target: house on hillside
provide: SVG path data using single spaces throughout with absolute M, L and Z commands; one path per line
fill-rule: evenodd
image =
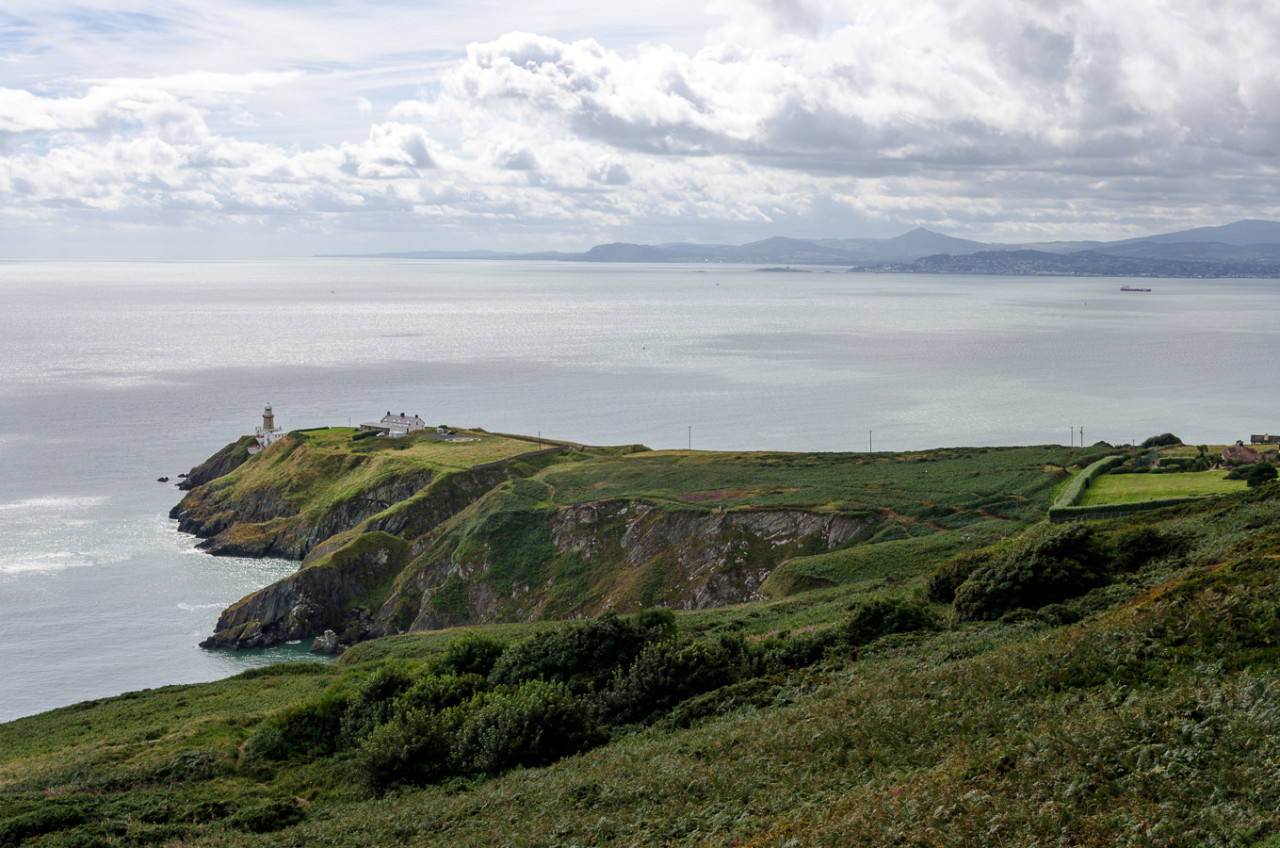
M 1280 444 L 1280 436 L 1276 436 L 1267 434 L 1265 435 L 1251 435 L 1251 444 L 1273 445 Z
M 367 422 L 360 425 L 360 431 L 377 431 L 382 435 L 397 438 L 406 436 L 409 432 L 427 427 L 425 421 L 418 416 L 408 416 L 403 412 L 394 416 L 389 410 L 379 422 Z
M 1244 446 L 1242 441 L 1238 441 L 1236 445 L 1227 447 L 1222 450 L 1221 454 L 1223 461 L 1242 463 L 1255 463 L 1262 460 L 1262 456 L 1256 451 L 1251 448 Z

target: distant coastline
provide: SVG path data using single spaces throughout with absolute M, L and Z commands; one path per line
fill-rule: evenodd
M 1019 244 L 991 244 L 947 236 L 921 228 L 890 239 L 802 239 L 777 237 L 741 245 L 675 243 L 650 245 L 619 242 L 597 245 L 582 253 L 554 251 L 506 252 L 487 250 L 449 251 L 413 251 L 366 254 L 321 255 L 316 258 L 563 261 L 570 262 L 703 264 L 713 263 L 766 265 L 761 271 L 803 270 L 789 266 L 842 266 L 852 273 L 1041 276 L 1280 279 L 1280 223 L 1268 221 L 1240 221 L 1232 224 L 1109 242 L 1092 241 Z

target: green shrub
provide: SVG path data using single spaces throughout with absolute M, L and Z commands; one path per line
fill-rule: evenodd
M 478 632 L 466 632 L 450 640 L 442 654 L 433 660 L 432 667 L 437 674 L 472 675 L 488 676 L 492 671 L 499 658 L 508 647 L 506 641 Z
M 354 767 L 361 784 L 370 790 L 380 790 L 399 784 L 423 784 L 437 781 L 453 774 L 450 758 L 454 737 L 465 718 L 464 706 L 456 706 L 443 711 L 415 710 L 397 714 L 391 721 L 375 729 L 364 741 L 356 753 Z
M 647 645 L 627 671 L 616 673 L 612 687 L 602 700 L 604 705 L 619 722 L 641 721 L 668 709 L 690 697 L 710 691 L 748 676 L 751 658 L 745 642 L 739 637 L 725 636 L 713 641 L 686 641 L 673 638 Z
M 1123 529 L 1111 540 L 1114 553 L 1113 562 L 1114 569 L 1121 572 L 1132 572 L 1151 561 L 1172 554 L 1180 547 L 1177 540 L 1163 534 L 1157 529 L 1149 526 L 1136 526 Z
M 86 821 L 87 817 L 83 809 L 76 805 L 50 802 L 33 811 L 10 817 L 0 823 L 0 846 L 15 846 L 32 837 L 74 827 Z
M 832 653 L 847 647 L 844 631 L 837 627 L 830 627 L 818 631 L 788 638 L 781 638 L 762 643 L 757 648 L 758 659 L 753 663 L 756 674 L 776 674 L 785 671 L 807 667 L 822 660 Z
M 406 713 L 418 711 L 437 712 L 466 703 L 489 688 L 487 678 L 475 674 L 453 675 L 443 675 L 431 674 L 419 678 L 399 699 L 396 704 L 396 713 Z
M 1263 461 L 1254 464 L 1250 467 L 1245 477 L 1247 487 L 1251 488 L 1263 485 L 1276 480 L 1278 475 L 1275 466 L 1268 462 Z
M 961 618 L 968 620 L 995 620 L 1007 611 L 1022 607 L 1034 610 L 1046 605 L 1079 595 L 1108 581 L 1110 576 L 1105 550 L 1089 527 L 1082 524 L 1050 526 L 1027 534 L 1019 543 L 1004 550 L 989 563 L 977 569 L 956 591 L 954 605 Z
M 853 613 L 844 629 L 845 639 L 850 646 L 855 647 L 869 643 L 887 634 L 939 628 L 937 622 L 928 609 L 901 598 L 888 598 L 859 603 L 853 607 Z
M 1163 447 L 1179 445 L 1183 444 L 1182 440 L 1174 434 L 1166 432 L 1160 435 L 1150 437 L 1143 441 L 1139 447 L 1143 448 Z
M 369 735 L 378 726 L 387 722 L 395 712 L 397 699 L 413 684 L 414 678 L 409 668 L 401 662 L 388 662 L 381 666 L 358 688 L 346 707 L 341 723 L 341 735 L 343 744 L 353 747 Z
M 649 619 L 658 626 L 648 630 L 638 619 L 622 618 L 610 612 L 595 619 L 539 633 L 507 649 L 498 659 L 490 675 L 494 685 L 514 685 L 533 680 L 565 682 L 573 692 L 582 693 L 602 689 L 612 681 L 615 671 L 628 668 L 647 643 L 669 633 L 665 620 Z
M 553 682 L 531 681 L 515 689 L 500 689 L 475 702 L 453 740 L 451 761 L 455 770 L 466 775 L 494 775 L 516 766 L 542 766 L 578 752 L 603 738 L 597 732 L 586 705 L 562 684 Z
M 930 602 L 945 604 L 953 604 L 955 597 L 955 593 L 959 586 L 964 583 L 975 570 L 991 561 L 996 552 L 990 549 L 981 549 L 962 553 L 951 558 L 934 570 L 926 580 L 925 595 Z
M 332 690 L 321 695 L 318 699 L 286 709 L 266 720 L 248 739 L 243 749 L 243 761 L 247 763 L 304 759 L 331 754 L 336 750 L 341 737 L 343 720 L 350 698 L 348 693 Z

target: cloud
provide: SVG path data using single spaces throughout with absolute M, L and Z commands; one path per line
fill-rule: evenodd
M 229 5 L 221 16 L 195 6 L 91 15 L 93 26 L 47 16 L 30 0 L 16 0 L 33 25 L 12 27 L 24 57 L 0 92 L 0 220 L 18 222 L 166 221 L 209 229 L 264 215 L 291 229 L 415 227 L 415 218 L 491 234 L 510 227 L 540 246 L 549 237 L 576 249 L 593 239 L 736 238 L 774 234 L 859 235 L 858 227 L 905 229 L 918 224 L 983 236 L 1077 237 L 1280 214 L 1280 9 L 1247 0 L 1185 0 L 1174 8 L 1160 0 L 915 0 L 712 0 L 701 43 L 680 43 L 656 29 L 632 38 L 603 10 L 553 34 L 518 30 L 496 35 L 462 6 L 445 3 L 454 44 L 420 55 L 405 22 L 339 20 L 330 9 L 302 22 L 286 5 Z M 137 52 L 101 50 L 103 70 L 29 78 L 30 58 L 58 51 L 76 68 L 87 44 L 130 45 Z M 247 38 L 229 49 L 248 72 L 228 72 L 211 35 L 239 29 Z M 292 20 L 301 27 L 271 52 L 258 33 Z M 202 59 L 162 53 L 170 39 Z M 151 53 L 161 72 L 142 73 Z M 483 36 L 462 48 L 461 31 Z M 370 124 L 375 102 L 387 120 Z M 688 16 L 688 4 L 661 7 Z

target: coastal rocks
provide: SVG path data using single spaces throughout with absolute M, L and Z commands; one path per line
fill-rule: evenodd
M 332 655 L 337 654 L 342 652 L 343 648 L 339 641 L 337 634 L 332 629 L 326 629 L 322 635 L 316 637 L 312 645 L 309 650 L 310 653 Z
M 289 576 L 232 604 L 220 616 L 213 635 L 200 644 L 206 648 L 256 648 L 315 636 L 331 629 L 338 633 L 341 643 L 350 644 L 373 635 L 381 635 L 369 610 L 357 602 L 391 579 L 409 562 L 409 544 L 403 540 L 385 533 L 369 533 L 358 536 L 344 547 Z

